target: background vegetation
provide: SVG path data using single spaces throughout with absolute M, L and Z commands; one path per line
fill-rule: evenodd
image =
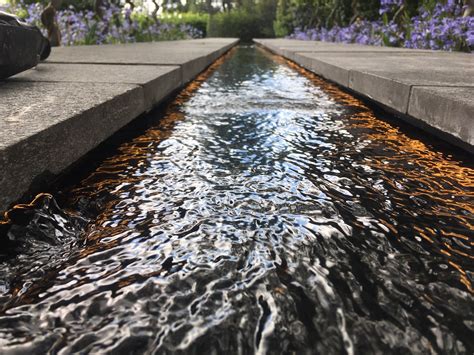
M 472 51 L 474 44 L 474 19 L 471 12 L 474 0 L 245 0 L 63 0 L 58 13 L 58 21 L 62 35 L 61 44 L 80 44 L 125 42 L 206 37 L 239 37 L 246 42 L 254 38 L 288 36 L 296 39 L 329 41 L 405 47 Z M 41 26 L 40 15 L 50 0 L 10 0 L 7 11 L 18 13 L 29 22 Z
M 276 18 L 277 28 L 282 29 L 280 34 L 289 33 L 291 38 L 306 40 L 314 40 L 375 45 L 380 45 L 424 49 L 465 51 L 470 52 L 474 49 L 474 19 L 472 12 L 472 1 L 450 0 L 380 0 L 375 13 L 372 9 L 357 6 L 357 1 L 337 0 L 330 0 L 341 5 L 334 12 L 330 12 L 329 8 L 319 7 L 325 14 L 322 18 L 318 17 L 302 21 L 294 15 L 302 11 L 300 0 L 291 0 L 295 6 L 281 12 Z

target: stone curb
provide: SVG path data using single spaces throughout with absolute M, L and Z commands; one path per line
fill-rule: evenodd
M 402 119 L 416 126 L 426 130 L 470 152 L 474 152 L 474 58 L 471 54 L 397 48 L 356 45 L 282 39 L 254 39 L 257 44 L 300 65 L 305 68 L 323 77 L 370 99 L 389 109 Z
M 65 47 L 55 49 L 49 60 L 34 70 L 26 71 L 0 83 L 0 165 L 0 210 L 4 210 L 23 197 L 25 202 L 33 196 L 24 195 L 37 189 L 48 185 L 54 178 L 129 122 L 158 104 L 196 76 L 237 43 L 237 39 L 211 38 L 210 39 L 116 45 Z

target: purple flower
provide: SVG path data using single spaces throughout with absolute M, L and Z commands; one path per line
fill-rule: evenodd
M 313 40 L 374 45 L 402 46 L 408 48 L 423 49 L 462 50 L 470 52 L 474 50 L 474 17 L 460 17 L 462 13 L 462 7 L 460 1 L 452 0 L 437 3 L 431 12 L 420 7 L 420 15 L 412 18 L 409 22 L 397 23 L 389 20 L 386 14 L 390 13 L 403 4 L 403 0 L 381 0 L 381 12 L 384 16 L 384 21 L 380 20 L 373 21 L 359 20 L 349 26 L 343 27 L 335 26 L 329 29 L 323 27 L 303 30 L 298 28 L 288 37 L 303 40 Z
M 188 25 L 166 25 L 158 23 L 146 13 L 137 13 L 127 9 L 122 9 L 115 5 L 111 4 L 104 8 L 104 16 L 99 20 L 93 11 L 76 11 L 73 6 L 57 12 L 57 21 L 62 36 L 61 41 L 63 45 L 93 44 L 114 43 L 192 38 L 202 38 L 202 32 Z M 15 5 L 9 4 L 4 6 L 0 6 L 0 10 L 12 13 L 26 14 L 24 20 L 28 23 L 36 25 L 46 34 L 42 26 L 40 19 L 44 6 L 38 2 L 25 6 L 21 0 Z
M 393 11 L 397 8 L 403 5 L 403 0 L 381 0 L 380 3 L 380 8 L 379 12 L 381 15 L 385 13 L 388 13 Z

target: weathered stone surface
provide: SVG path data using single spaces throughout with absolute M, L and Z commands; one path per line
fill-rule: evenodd
M 85 154 L 144 111 L 143 89 L 137 85 L 93 83 L 51 83 L 12 82 L 0 84 L 0 95 L 2 99 L 0 107 L 0 164 L 1 168 L 0 173 L 0 209 L 4 209 L 13 201 L 17 200 L 28 190 L 35 179 L 47 179 L 49 175 L 58 173 Z
M 328 52 L 335 53 L 333 52 L 370 53 L 406 53 L 411 50 L 401 48 L 372 46 L 353 44 L 342 44 L 327 42 L 307 41 L 284 39 L 255 39 L 254 41 L 278 54 L 283 56 L 291 60 L 295 61 L 295 56 L 297 53 L 310 52 L 321 53 Z M 419 53 L 433 52 L 431 51 L 419 50 Z
M 347 67 L 342 66 L 337 63 L 333 63 L 329 60 L 321 60 L 315 57 L 315 53 L 302 53 L 298 52 L 294 54 L 292 60 L 301 65 L 307 69 L 321 76 L 339 84 L 348 87 L 349 85 L 349 71 L 352 69 Z
M 109 45 L 100 45 L 65 47 L 54 48 L 48 62 L 55 63 L 98 64 L 122 64 L 145 65 L 178 65 L 182 67 L 182 81 L 185 83 L 191 80 L 227 50 L 235 44 L 238 40 L 230 38 L 231 39 L 222 39 L 171 41 Z
M 42 64 L 35 69 L 26 71 L 11 78 L 12 81 L 31 82 L 54 82 L 115 83 L 134 84 L 143 86 L 145 98 L 146 109 L 149 109 L 159 102 L 182 85 L 180 67 L 176 66 L 134 65 L 66 64 Z
M 212 39 L 208 40 L 194 40 L 151 42 L 134 43 L 111 45 L 96 45 L 65 47 L 54 48 L 47 62 L 60 63 L 111 64 L 126 64 L 183 65 L 190 61 L 203 57 L 210 56 L 213 52 L 222 53 L 233 45 L 237 41 L 234 39 Z
M 305 67 L 322 76 L 339 84 L 350 88 L 387 106 L 403 113 L 407 112 L 408 102 L 411 86 L 418 85 L 467 86 L 473 85 L 474 67 L 471 55 L 460 53 L 456 54 L 450 53 L 432 53 L 428 54 L 415 51 L 414 53 L 409 52 L 399 53 L 389 52 L 369 53 L 365 52 L 349 53 L 315 53 L 311 52 L 301 53 L 295 53 L 295 60 L 302 63 Z
M 468 143 L 473 149 L 474 145 L 474 87 L 422 87 L 414 87 L 411 94 L 408 114 L 440 130 L 448 133 L 462 141 Z
M 110 136 L 119 129 L 163 99 L 198 74 L 238 42 L 234 39 L 217 38 L 213 39 L 117 45 L 67 47 L 55 48 L 49 63 L 42 64 L 35 70 L 30 70 L 0 84 L 0 196 L 0 212 L 28 191 L 32 185 L 45 186 L 51 179 Z
M 454 138 L 454 143 L 459 145 L 459 139 L 468 144 L 473 144 L 466 132 L 472 132 L 474 125 L 474 120 L 468 120 L 464 117 L 474 117 L 473 102 L 474 96 L 468 94 L 474 86 L 474 61 L 471 54 L 415 50 L 306 41 L 280 40 L 257 40 L 256 42 L 269 49 L 292 60 L 315 73 L 350 89 L 405 115 L 409 115 L 444 133 L 443 138 L 450 136 Z M 440 96 L 440 102 L 430 108 L 423 108 L 421 103 L 430 105 L 430 94 L 433 100 Z M 456 88 L 465 95 L 462 102 L 449 92 L 456 92 Z M 446 107 L 455 112 L 459 112 L 459 115 L 452 115 L 448 125 Z M 432 91 L 417 88 L 433 86 L 440 88 Z

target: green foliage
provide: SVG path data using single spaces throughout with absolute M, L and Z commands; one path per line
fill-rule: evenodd
M 237 37 L 244 41 L 249 41 L 253 38 L 266 38 L 275 36 L 274 27 L 274 23 L 277 5 L 276 0 L 261 0 L 256 3 L 249 0 L 242 0 L 239 8 L 226 12 L 222 12 L 211 15 L 208 22 L 207 31 L 207 35 L 211 37 Z
M 405 9 L 404 10 L 407 16 L 410 18 L 414 16 L 418 15 L 418 10 L 420 6 L 426 3 L 434 3 L 434 4 L 439 1 L 437 0 L 404 0 L 404 5 Z
M 261 37 L 261 25 L 257 14 L 252 14 L 243 10 L 233 10 L 231 11 L 218 13 L 210 16 L 207 28 L 207 33 L 209 37 L 236 37 L 241 39 L 244 41 L 249 41 L 253 38 Z
M 431 13 L 434 9 L 436 5 L 440 2 L 439 0 L 421 0 L 417 1 L 413 0 L 410 0 L 409 3 L 417 3 L 412 5 L 415 6 L 416 4 L 416 7 L 420 6 L 424 7 L 427 11 Z M 446 4 L 446 0 L 442 0 L 440 1 Z
M 229 12 L 219 13 L 210 16 L 207 28 L 208 37 L 235 37 L 240 38 L 245 41 L 249 41 L 253 38 L 260 37 L 260 25 L 258 16 L 255 15 L 243 10 L 233 10 Z
M 94 6 L 94 1 L 92 0 L 63 0 L 61 6 L 62 9 L 70 8 L 68 7 L 72 6 L 77 10 L 93 10 Z M 49 0 L 41 0 L 43 1 L 47 4 L 51 1 Z M 38 2 L 37 0 L 33 0 L 33 2 Z
M 314 28 L 323 27 L 330 28 L 336 25 L 343 26 L 347 25 L 361 18 L 372 20 L 378 17 L 379 4 L 379 0 L 279 0 L 276 12 L 276 20 L 274 24 L 274 28 L 276 36 L 284 36 L 292 32 L 296 28 Z
M 275 34 L 280 37 L 290 34 L 297 28 L 303 29 L 324 27 L 325 28 L 331 28 L 335 26 L 347 26 L 360 19 L 372 21 L 379 18 L 380 0 L 278 0 L 278 4 L 276 12 L 276 19 L 273 26 Z M 413 17 L 419 14 L 420 5 L 430 12 L 440 0 L 405 0 L 403 7 L 399 14 L 399 22 L 404 20 L 404 18 L 409 20 Z
M 337 24 L 345 24 L 349 22 L 352 16 L 351 8 L 352 0 L 292 0 L 293 25 L 296 27 L 303 27 L 307 26 L 312 28 L 322 26 L 329 28 Z
M 204 37 L 206 37 L 207 25 L 209 18 L 209 14 L 205 13 L 198 13 L 184 12 L 186 13 L 170 14 L 163 14 L 159 19 L 161 23 L 166 24 L 180 25 L 183 24 L 189 25 L 201 31 Z
M 94 0 L 63 0 L 61 4 L 61 9 L 66 9 L 70 7 L 71 6 L 73 6 L 75 10 L 93 10 Z M 43 5 L 47 6 L 50 2 L 50 0 L 23 0 L 23 3 L 27 5 L 35 3 L 40 3 Z
M 380 0 L 359 0 L 357 1 L 353 1 L 353 9 L 354 13 L 353 13 L 351 18 L 355 20 L 355 17 L 368 20 L 376 20 L 379 16 L 379 12 Z
M 260 19 L 261 30 L 262 34 L 260 37 L 266 38 L 267 37 L 274 37 L 275 35 L 273 24 L 276 18 L 277 0 L 259 0 L 256 6 L 256 11 Z
M 290 34 L 292 29 L 292 14 L 290 10 L 291 0 L 278 0 L 276 12 L 276 18 L 273 25 L 275 35 L 278 37 L 283 37 Z

